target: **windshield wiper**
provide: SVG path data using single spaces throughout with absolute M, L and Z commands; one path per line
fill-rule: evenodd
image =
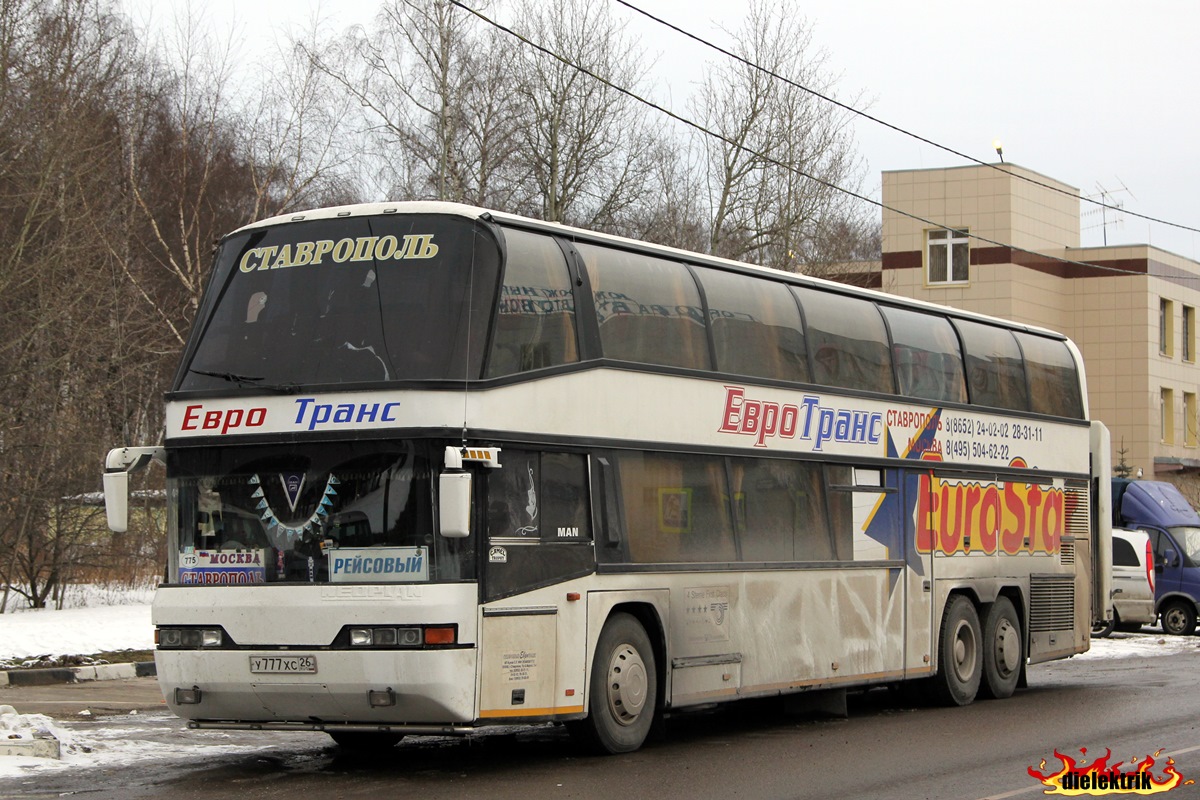
M 189 368 L 189 372 L 210 377 L 218 378 L 235 384 L 240 388 L 258 388 L 288 394 L 299 392 L 299 386 L 293 383 L 287 384 L 263 384 L 264 377 L 240 375 L 235 373 L 211 371 Z

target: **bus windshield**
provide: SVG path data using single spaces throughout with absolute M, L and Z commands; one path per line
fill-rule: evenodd
M 468 219 L 443 215 L 379 215 L 294 222 L 242 231 L 227 238 L 218 251 L 210 289 L 174 389 L 179 390 L 241 389 L 251 391 L 273 386 L 310 386 L 375 383 L 417 379 L 462 379 L 479 378 L 489 317 L 494 301 L 501 252 L 494 238 L 480 225 Z
M 169 581 L 186 584 L 247 584 L 272 582 L 395 583 L 473 579 L 475 566 L 467 540 L 434 536 L 431 445 L 425 441 L 389 440 L 294 445 L 290 444 L 221 448 L 190 448 L 173 451 L 168 460 L 173 565 Z

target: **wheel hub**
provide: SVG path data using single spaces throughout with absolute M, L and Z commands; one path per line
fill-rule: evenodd
M 608 668 L 607 695 L 608 704 L 613 717 L 623 725 L 629 725 L 635 722 L 641 713 L 646 703 L 648 687 L 648 677 L 645 664 L 637 649 L 628 644 L 624 644 L 615 649 Z

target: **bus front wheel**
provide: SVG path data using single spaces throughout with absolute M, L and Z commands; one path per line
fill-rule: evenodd
M 982 656 L 980 623 L 974 606 L 965 595 L 953 595 L 948 601 L 943 616 L 939 646 L 939 672 L 935 684 L 939 700 L 946 705 L 968 705 L 974 700 L 978 692 L 982 676 Z
M 1008 598 L 1001 596 L 988 608 L 983 628 L 984 638 L 983 660 L 984 672 L 984 682 L 981 688 L 987 696 L 999 699 L 1010 697 L 1016 689 L 1023 660 L 1023 642 L 1020 624 L 1015 608 Z
M 612 616 L 603 628 L 595 651 L 589 687 L 588 717 L 572 724 L 571 730 L 591 751 L 612 754 L 630 752 L 639 749 L 648 734 L 656 712 L 658 683 L 655 658 L 651 642 L 642 625 L 631 614 L 617 613 Z

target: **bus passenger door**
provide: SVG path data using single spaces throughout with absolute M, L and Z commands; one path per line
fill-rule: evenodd
M 486 539 L 482 563 L 480 650 L 480 709 L 482 718 L 514 718 L 558 716 L 582 711 L 575 694 L 567 695 L 566 689 L 581 689 L 575 676 L 583 673 L 584 652 L 580 640 L 586 624 L 585 604 L 566 601 L 562 584 L 595 571 L 587 463 L 584 454 L 504 448 L 501 455 L 501 466 L 486 472 Z

